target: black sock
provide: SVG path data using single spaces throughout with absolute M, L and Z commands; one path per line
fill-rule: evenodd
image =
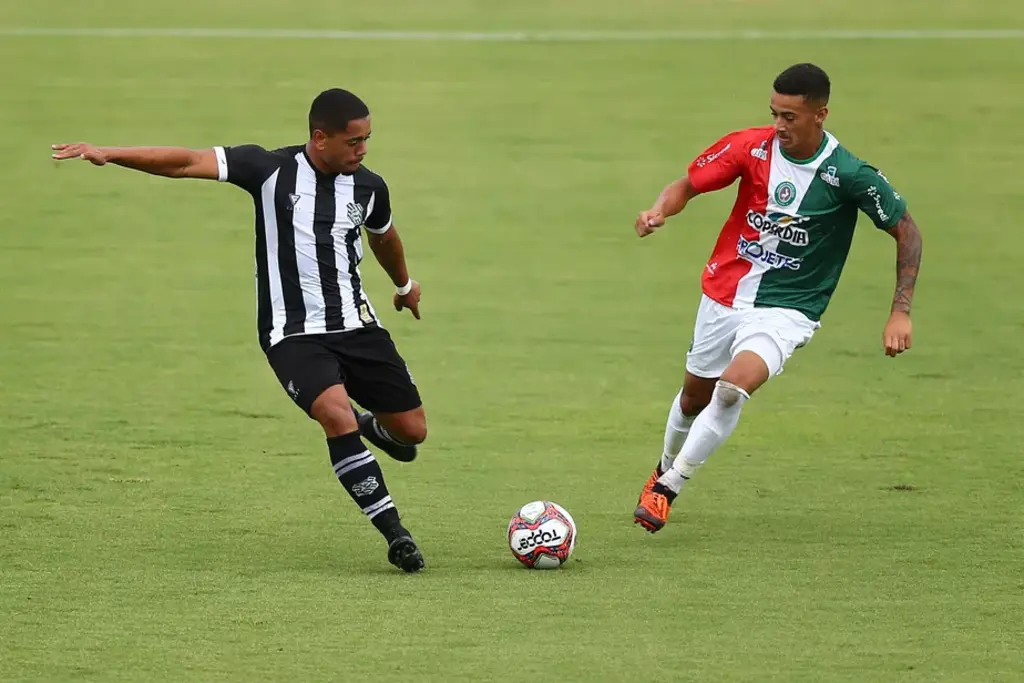
M 673 503 L 678 494 L 670 489 L 659 482 L 654 485 L 652 492 L 661 494 L 665 496 L 670 504 Z
M 331 461 L 336 475 L 344 488 L 376 527 L 389 542 L 402 531 L 398 511 L 391 499 L 380 467 L 375 458 L 365 446 L 356 431 L 348 434 L 327 438 Z

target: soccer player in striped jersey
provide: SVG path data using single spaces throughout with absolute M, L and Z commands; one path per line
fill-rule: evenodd
M 881 336 L 885 353 L 893 358 L 911 347 L 911 305 L 922 254 L 922 237 L 902 198 L 880 171 L 856 157 L 825 129 L 831 85 L 825 72 L 813 64 L 792 65 L 776 78 L 770 108 L 775 125 L 730 132 L 694 160 L 683 177 L 666 187 L 651 208 L 638 214 L 634 227 L 641 239 L 653 233 L 698 195 L 723 189 L 738 181 L 737 197 L 702 275 L 703 295 L 699 306 L 682 389 L 673 401 L 668 417 L 661 458 L 644 486 L 633 519 L 652 534 L 665 526 L 673 502 L 687 481 L 736 428 L 744 403 L 770 378 L 779 374 L 794 351 L 811 341 L 838 282 L 848 255 L 859 213 L 865 213 L 877 228 L 890 234 L 896 243 L 896 283 L 889 316 Z
M 255 217 L 257 320 L 258 341 L 282 386 L 297 406 L 323 427 L 334 472 L 349 495 L 387 542 L 389 562 L 409 573 L 425 567 L 421 551 L 401 522 L 378 462 L 364 444 L 365 439 L 399 461 L 412 461 L 426 436 L 426 417 L 417 387 L 387 330 L 382 326 L 362 284 L 359 266 L 363 256 L 362 231 L 375 257 L 397 287 L 392 300 L 397 311 L 408 309 L 419 320 L 420 285 L 409 277 L 402 242 L 393 223 L 389 190 L 383 178 L 362 165 L 371 131 L 370 111 L 362 100 L 347 90 L 329 89 L 314 98 L 308 115 L 309 137 L 305 143 L 272 150 L 253 144 L 192 150 L 178 147 L 98 147 L 83 143 L 53 145 L 54 159 L 84 159 L 98 166 L 113 164 L 165 177 L 218 180 L 242 188 L 252 197 Z M 368 411 L 360 412 L 351 404 L 350 398 Z

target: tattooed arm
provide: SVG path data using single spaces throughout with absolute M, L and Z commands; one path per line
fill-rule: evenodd
M 887 356 L 894 357 L 911 347 L 911 337 L 912 327 L 910 317 L 913 296 L 922 256 L 922 236 L 912 216 L 907 211 L 894 227 L 888 230 L 897 243 L 897 278 L 890 316 L 883 333 L 883 342 Z

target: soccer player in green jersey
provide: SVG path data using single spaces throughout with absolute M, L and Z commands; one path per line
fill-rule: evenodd
M 652 533 L 665 526 L 674 499 L 696 471 L 736 428 L 744 402 L 771 377 L 779 374 L 794 351 L 810 341 L 836 287 L 849 252 L 859 211 L 895 239 L 897 252 L 895 295 L 881 339 L 887 355 L 895 357 L 911 347 L 911 305 L 922 254 L 922 237 L 903 199 L 880 171 L 854 156 L 825 128 L 831 86 L 827 74 L 817 66 L 804 63 L 789 67 L 776 78 L 771 99 L 772 125 L 729 133 L 690 163 L 687 174 L 665 188 L 651 208 L 639 214 L 634 227 L 641 238 L 650 235 L 698 195 L 723 189 L 738 181 L 737 198 L 704 271 L 693 339 L 687 358 L 685 381 L 669 412 L 662 456 L 643 489 L 633 520 Z

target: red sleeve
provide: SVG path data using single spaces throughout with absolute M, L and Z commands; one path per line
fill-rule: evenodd
M 737 131 L 727 135 L 703 152 L 688 166 L 688 176 L 692 187 L 699 193 L 710 192 L 726 188 L 742 175 L 747 154 L 745 153 L 746 131 Z

